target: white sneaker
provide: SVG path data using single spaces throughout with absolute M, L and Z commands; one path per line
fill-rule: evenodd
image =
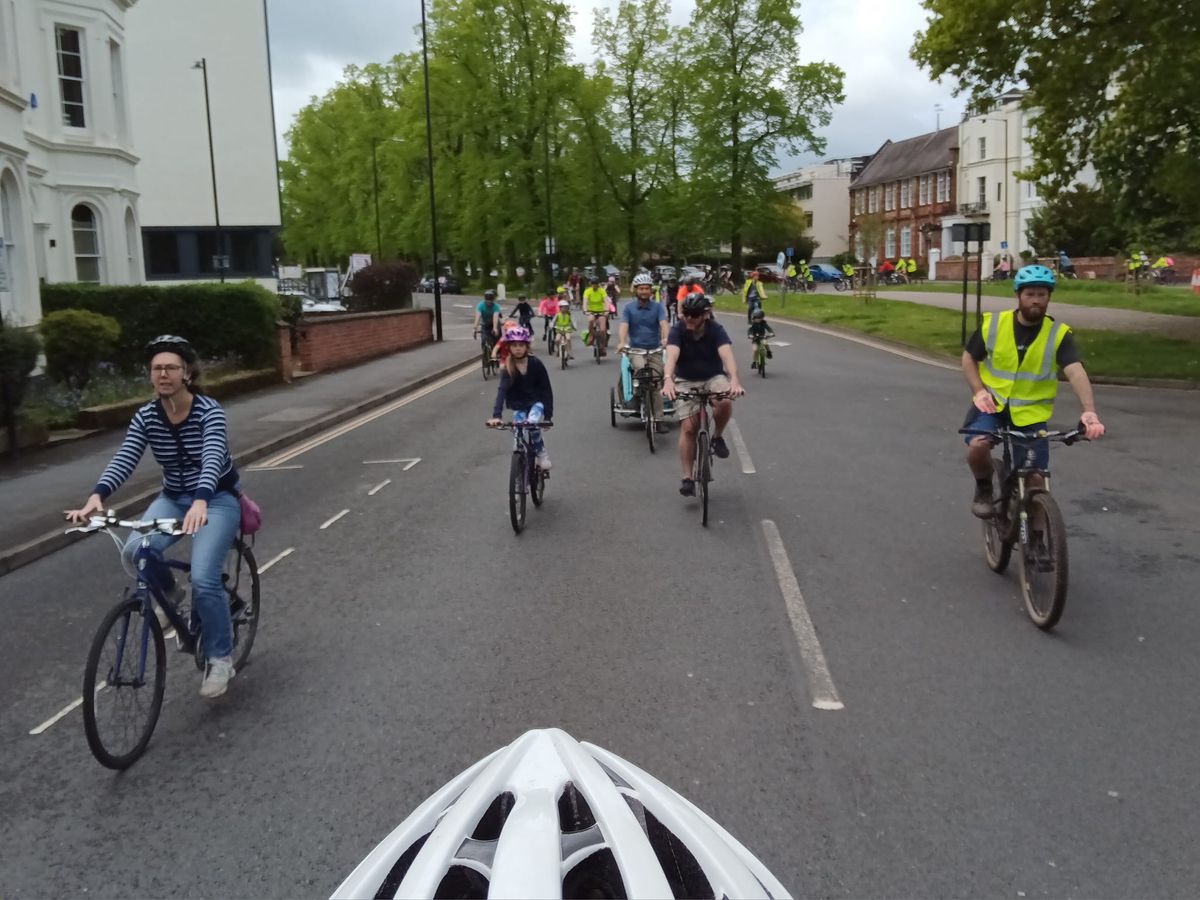
M 178 579 L 167 595 L 166 599 L 179 614 L 185 614 L 184 603 L 187 596 L 187 586 Z M 155 603 L 153 607 L 159 626 L 164 632 L 174 627 L 161 605 Z
M 225 657 L 208 659 L 206 672 L 199 691 L 201 698 L 212 699 L 220 696 L 226 692 L 229 682 L 235 675 L 231 657 Z
M 552 464 L 547 452 L 544 449 L 535 456 L 535 463 L 537 467 L 545 471 L 549 471 L 552 467 Z

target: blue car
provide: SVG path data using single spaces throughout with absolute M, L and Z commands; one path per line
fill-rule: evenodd
M 838 281 L 843 275 L 831 264 L 812 264 L 810 267 L 814 281 L 820 283 L 829 283 Z

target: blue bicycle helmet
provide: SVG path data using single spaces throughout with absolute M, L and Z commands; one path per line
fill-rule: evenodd
M 1045 266 L 1035 264 L 1022 267 L 1015 275 L 1013 284 L 1015 292 L 1019 292 L 1023 287 L 1034 286 L 1043 286 L 1052 291 L 1056 285 L 1055 276 L 1052 270 Z

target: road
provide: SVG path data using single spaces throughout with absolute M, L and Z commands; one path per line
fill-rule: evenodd
M 959 376 L 949 370 L 781 323 L 768 379 L 751 379 L 734 415 L 747 452 L 717 464 L 710 528 L 677 492 L 678 466 L 670 443 L 652 456 L 634 426 L 609 427 L 606 395 L 616 367 L 580 358 L 568 372 L 552 369 L 558 415 L 546 441 L 555 464 L 545 503 L 519 538 L 511 532 L 505 500 L 508 437 L 482 428 L 494 393 L 475 369 L 358 428 L 245 478 L 268 518 L 254 550 L 262 563 L 292 549 L 263 575 L 264 619 L 251 662 L 220 702 L 200 701 L 195 667 L 173 655 L 162 716 L 146 757 L 119 776 L 92 761 L 76 709 L 37 735 L 29 733 L 77 698 L 92 631 L 124 585 L 112 545 L 98 535 L 0 579 L 7 622 L 0 644 L 0 896 L 326 896 L 379 839 L 452 774 L 531 727 L 554 725 L 620 753 L 686 794 L 753 849 L 797 896 L 1191 896 L 1200 882 L 1197 747 L 1200 532 L 1194 453 L 1200 437 L 1200 394 L 1100 388 L 1097 399 L 1111 436 L 1055 453 L 1055 487 L 1071 534 L 1071 594 L 1059 629 L 1043 635 L 1023 617 L 1015 575 L 998 577 L 985 568 L 957 427 L 966 402 Z M 793 575 L 842 708 L 820 709 L 780 582 Z

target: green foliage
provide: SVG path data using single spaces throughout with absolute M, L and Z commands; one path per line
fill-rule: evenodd
M 349 309 L 355 312 L 412 308 L 412 290 L 418 279 L 417 272 L 410 264 L 400 261 L 386 261 L 368 266 L 356 272 L 349 286 L 353 293 L 348 299 Z
M 42 310 L 48 314 L 61 310 L 84 309 L 110 316 L 121 325 L 113 360 L 125 371 L 142 369 L 144 345 L 157 335 L 168 333 L 186 336 L 202 359 L 222 359 L 233 356 L 246 368 L 266 367 L 273 363 L 277 349 L 275 330 L 280 311 L 278 297 L 251 281 L 233 284 L 185 284 L 166 286 L 140 285 L 102 286 L 64 283 L 42 285 Z
M 0 328 L 0 375 L 7 392 L 0 395 L 0 422 L 7 422 L 9 418 L 22 404 L 30 375 L 36 366 L 41 346 L 36 332 L 31 329 L 16 328 L 6 320 Z
M 842 266 L 848 263 L 852 266 L 858 266 L 859 262 L 853 252 L 843 252 L 832 257 L 831 264 L 841 272 Z
M 39 325 L 47 360 L 46 371 L 51 378 L 79 389 L 86 386 L 98 364 L 112 360 L 121 332 L 120 324 L 113 317 L 81 309 L 67 309 L 46 314 Z
M 1016 83 L 1028 86 L 1023 107 L 1036 111 L 1029 140 L 1035 161 L 1028 174 L 1049 198 L 1066 191 L 1086 164 L 1093 163 L 1101 183 L 1111 192 L 1117 226 L 1129 237 L 1147 230 L 1157 243 L 1181 249 L 1200 247 L 1200 108 L 1194 89 L 1200 81 L 1200 19 L 1191 5 L 1173 0 L 1096 0 L 1088 3 L 1060 0 L 979 3 L 968 0 L 922 0 L 931 17 L 928 28 L 917 36 L 911 55 L 937 79 L 946 74 L 958 80 L 958 91 L 969 91 L 975 109 L 988 109 L 992 98 Z
M 1102 190 L 1078 185 L 1061 193 L 1042 204 L 1029 219 L 1026 232 L 1030 243 L 1040 256 L 1053 256 L 1062 248 L 1071 256 L 1103 256 L 1118 252 L 1122 244 L 1121 235 L 1116 226 L 1114 205 Z

